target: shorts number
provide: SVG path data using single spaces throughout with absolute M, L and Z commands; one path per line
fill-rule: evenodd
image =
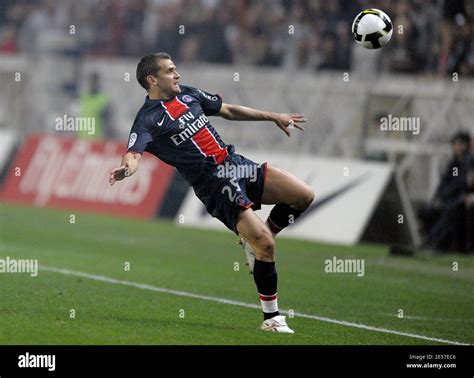
M 223 187 L 221 191 L 222 194 L 227 191 L 228 193 L 229 200 L 233 203 L 237 195 L 237 193 L 233 193 L 231 187 L 228 185 L 227 185 Z M 239 184 L 236 182 L 237 178 L 235 177 L 230 180 L 230 183 L 236 188 L 236 192 L 240 192 L 241 190 Z

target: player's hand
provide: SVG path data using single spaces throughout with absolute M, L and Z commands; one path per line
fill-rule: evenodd
M 291 136 L 290 130 L 293 128 L 296 128 L 304 131 L 304 128 L 301 124 L 307 121 L 304 116 L 298 113 L 276 113 L 273 120 L 278 127 L 289 137 Z
M 110 172 L 109 182 L 111 186 L 112 185 L 117 181 L 123 180 L 124 178 L 129 176 L 129 168 L 127 164 L 126 164 L 114 169 Z
M 136 172 L 138 168 L 139 161 L 141 157 L 141 153 L 132 152 L 128 152 L 122 156 L 121 166 L 113 169 L 110 173 L 109 180 L 110 185 L 112 185 L 117 181 L 123 180 L 126 177 L 130 176 Z

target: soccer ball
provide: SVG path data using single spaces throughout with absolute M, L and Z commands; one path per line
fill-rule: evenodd
M 352 25 L 352 33 L 355 40 L 358 44 L 368 49 L 378 49 L 384 46 L 390 41 L 393 31 L 393 26 L 391 21 L 387 14 L 377 9 L 366 9 L 357 15 Z

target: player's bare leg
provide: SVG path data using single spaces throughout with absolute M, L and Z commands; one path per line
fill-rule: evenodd
M 262 204 L 275 204 L 265 224 L 253 213 L 242 212 L 243 221 L 237 229 L 242 238 L 242 242 L 249 266 L 254 275 L 255 280 L 260 295 L 262 292 L 258 283 L 262 272 L 267 275 L 267 279 L 270 283 L 272 275 L 274 275 L 274 289 L 268 290 L 267 293 L 275 291 L 275 302 L 277 298 L 276 292 L 277 278 L 275 266 L 274 251 L 275 245 L 274 238 L 279 232 L 292 223 L 310 206 L 314 199 L 314 191 L 304 182 L 288 172 L 268 165 L 267 172 L 262 200 Z M 276 316 L 269 318 L 273 314 L 267 314 L 274 309 L 266 307 L 265 296 L 260 296 L 265 319 L 261 329 L 268 330 L 274 330 L 285 329 L 281 332 L 292 332 L 286 324 L 284 316 Z M 254 233 L 262 235 L 263 244 L 270 250 L 274 250 L 271 256 L 261 250 L 262 246 L 256 242 Z M 262 225 L 266 228 L 268 232 L 263 232 Z M 273 263 L 270 267 L 268 261 Z
M 271 231 L 274 236 L 290 224 L 294 223 L 299 216 L 310 206 L 314 199 L 315 194 L 312 188 L 308 186 L 305 182 L 288 172 L 284 170 L 267 165 L 267 173 L 262 200 L 262 204 L 277 204 L 272 210 L 266 222 Z
M 241 211 L 236 226 L 238 233 L 250 243 L 258 259 L 267 262 L 275 262 L 275 257 L 274 242 L 273 237 L 269 229 L 250 207 Z
M 241 210 L 236 226 L 238 233 L 251 245 L 256 257 L 253 269 L 253 276 L 256 285 L 264 316 L 264 321 L 261 327 L 262 330 L 286 333 L 294 333 L 286 324 L 285 317 L 280 315 L 278 311 L 277 292 L 277 273 L 275 267 L 275 242 L 269 228 L 265 224 L 254 212 L 251 208 Z
M 290 173 L 281 169 L 267 165 L 267 173 L 262 200 L 262 204 L 276 204 L 266 222 L 266 224 L 270 230 L 274 237 L 283 229 L 294 222 L 310 205 L 314 199 L 314 191 L 304 182 Z M 243 246 L 250 272 L 252 272 L 255 260 L 255 253 L 252 247 L 247 241 L 245 237 L 241 237 L 239 243 Z

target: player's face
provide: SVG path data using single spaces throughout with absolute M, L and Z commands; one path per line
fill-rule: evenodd
M 180 75 L 177 70 L 172 60 L 165 59 L 160 61 L 159 60 L 160 70 L 157 78 L 157 86 L 160 91 L 170 97 L 174 96 L 181 92 L 179 84 Z

